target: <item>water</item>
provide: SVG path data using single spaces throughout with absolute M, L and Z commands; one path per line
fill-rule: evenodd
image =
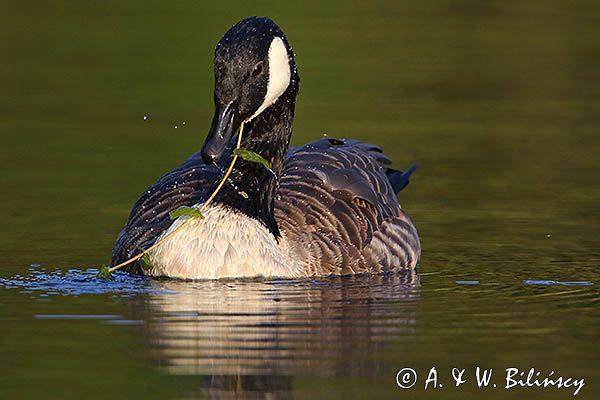
M 230 2 L 226 4 L 130 2 L 88 4 L 4 1 L 0 6 L 0 129 L 3 144 L 0 148 L 3 223 L 0 239 L 0 398 L 267 398 L 532 398 L 572 398 L 574 388 L 504 388 L 504 370 L 511 367 L 580 378 L 586 381 L 577 398 L 598 398 L 600 373 L 598 366 L 600 231 L 598 201 L 600 194 L 600 85 L 600 7 L 594 2 L 348 2 L 303 2 L 299 6 L 277 2 Z M 109 260 L 112 244 L 134 200 L 145 187 L 200 147 L 212 116 L 211 50 L 222 33 L 240 17 L 267 14 L 279 22 L 295 49 L 301 80 L 293 145 L 327 134 L 357 138 L 382 145 L 400 169 L 416 161 L 420 168 L 400 200 L 413 219 L 422 237 L 421 274 L 283 281 L 174 282 L 116 275 L 114 282 L 97 281 L 94 268 Z M 402 389 L 396 384 L 396 373 L 412 367 L 420 379 L 412 389 Z M 495 387 L 477 388 L 474 378 L 477 365 L 494 371 Z M 435 366 L 443 387 L 423 389 L 428 372 Z M 451 370 L 464 367 L 468 382 L 455 388 Z

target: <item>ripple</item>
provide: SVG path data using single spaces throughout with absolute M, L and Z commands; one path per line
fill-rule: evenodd
M 562 281 L 546 280 L 526 280 L 522 282 L 526 285 L 554 285 L 573 286 L 582 285 L 586 286 L 593 285 L 595 284 L 593 282 L 585 281 L 568 281 L 566 282 Z
M 157 290 L 152 285 L 150 279 L 138 276 L 134 276 L 118 271 L 113 274 L 113 280 L 106 280 L 97 278 L 98 269 L 88 269 L 84 270 L 76 269 L 47 271 L 44 267 L 33 267 L 28 270 L 28 275 L 16 275 L 11 278 L 0 278 L 0 288 L 11 289 L 19 289 L 24 293 L 36 293 L 41 297 L 63 295 L 70 296 L 111 294 L 126 297 L 143 293 L 150 293 Z

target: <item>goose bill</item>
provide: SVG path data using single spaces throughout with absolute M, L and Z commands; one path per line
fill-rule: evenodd
M 201 153 L 203 159 L 206 164 L 212 164 L 218 162 L 221 158 L 226 148 L 238 127 L 235 123 L 236 111 L 233 102 L 225 105 L 217 105 L 210 129 L 205 142 L 202 148 Z

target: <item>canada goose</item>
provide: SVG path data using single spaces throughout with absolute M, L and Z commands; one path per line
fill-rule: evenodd
M 119 263 L 147 248 L 185 222 L 186 226 L 150 252 L 151 268 L 145 269 L 137 262 L 126 266 L 129 272 L 158 276 L 188 279 L 214 279 L 230 277 L 300 277 L 349 274 L 365 272 L 374 273 L 416 268 L 420 253 L 420 244 L 416 229 L 397 201 L 396 194 L 407 184 L 414 167 L 402 172 L 388 168 L 390 161 L 379 147 L 353 140 L 324 138 L 288 151 L 299 79 L 293 52 L 282 30 L 269 18 L 250 17 L 240 21 L 228 30 L 216 46 L 214 63 L 215 81 L 214 97 L 215 112 L 209 132 L 201 151 L 192 155 L 184 164 L 163 176 L 142 194 L 133 207 L 126 225 L 117 239 L 113 252 L 113 263 Z M 243 125 L 241 146 L 269 160 L 271 171 L 259 164 L 239 159 L 229 179 L 203 213 L 205 219 L 183 216 L 171 221 L 169 212 L 183 205 L 191 206 L 203 204 L 215 188 L 232 157 L 235 132 Z

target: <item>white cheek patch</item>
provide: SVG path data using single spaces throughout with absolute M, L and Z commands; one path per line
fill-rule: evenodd
M 268 54 L 269 72 L 267 91 L 263 102 L 253 115 L 244 122 L 250 121 L 275 102 L 285 91 L 289 85 L 291 77 L 291 71 L 287 49 L 283 41 L 280 37 L 275 37 L 271 42 Z

